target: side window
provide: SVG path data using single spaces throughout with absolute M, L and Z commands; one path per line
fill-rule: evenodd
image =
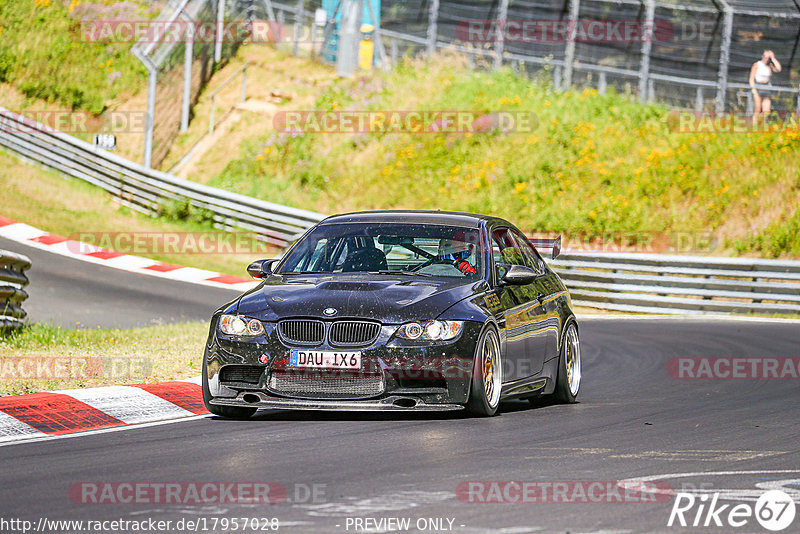
M 518 243 L 522 254 L 528 267 L 530 267 L 538 272 L 543 273 L 544 271 L 544 263 L 541 257 L 530 242 L 528 241 L 526 237 L 519 232 L 513 230 L 513 233 Z
M 517 244 L 509 230 L 505 228 L 494 229 L 492 236 L 493 238 L 493 261 L 495 265 L 500 264 L 526 265 L 522 254 Z

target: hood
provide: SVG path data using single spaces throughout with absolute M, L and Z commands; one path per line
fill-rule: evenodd
M 295 316 L 313 317 L 325 319 L 368 318 L 388 324 L 399 324 L 414 320 L 434 319 L 458 301 L 472 296 L 484 282 L 473 280 L 382 275 L 372 275 L 365 273 L 343 276 L 299 275 L 277 276 L 270 277 L 262 284 L 242 296 L 238 306 L 238 313 L 269 321 Z M 324 315 L 323 310 L 333 307 L 338 312 L 332 316 Z

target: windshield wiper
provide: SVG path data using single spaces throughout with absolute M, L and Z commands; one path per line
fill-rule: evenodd
M 430 277 L 434 276 L 428 273 L 423 273 L 411 271 L 395 270 L 379 270 L 377 271 L 371 271 L 380 274 L 387 274 L 391 275 L 398 274 L 414 276 Z

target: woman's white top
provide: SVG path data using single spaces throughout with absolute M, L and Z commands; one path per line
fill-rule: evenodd
M 765 84 L 769 83 L 771 78 L 772 72 L 771 68 L 766 64 L 762 61 L 760 59 L 757 63 L 757 69 L 755 75 L 755 83 Z

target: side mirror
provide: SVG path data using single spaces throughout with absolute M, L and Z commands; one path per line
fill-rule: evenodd
M 561 250 L 561 236 L 559 235 L 554 241 L 553 239 L 552 254 L 552 259 L 556 259 L 560 254 Z
M 534 282 L 539 275 L 536 271 L 528 267 L 520 265 L 510 265 L 505 273 L 500 280 L 503 283 L 509 285 L 526 285 Z
M 255 279 L 262 279 L 272 274 L 272 267 L 280 260 L 276 259 L 264 259 L 260 260 L 253 261 L 247 268 L 247 271 L 250 276 Z

